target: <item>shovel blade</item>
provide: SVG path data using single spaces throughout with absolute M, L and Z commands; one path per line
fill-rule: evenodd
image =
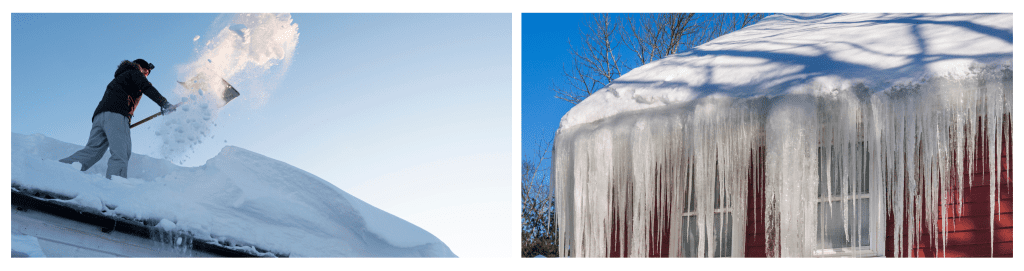
M 222 82 L 225 87 L 224 91 L 222 93 L 222 98 L 224 101 L 225 105 L 232 100 L 237 97 L 241 94 L 231 85 L 225 80 L 221 79 Z
M 220 97 L 223 102 L 220 106 L 223 106 L 241 94 L 230 84 L 222 78 L 218 78 L 222 84 L 220 87 L 222 87 L 222 91 L 220 91 Z M 186 82 L 177 82 L 181 85 L 187 89 L 198 92 L 202 91 L 201 87 L 206 85 L 202 83 L 208 78 L 201 75 L 197 75 Z

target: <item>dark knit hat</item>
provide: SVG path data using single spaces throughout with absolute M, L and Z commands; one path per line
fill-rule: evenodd
M 137 59 L 132 62 L 137 64 L 141 67 L 149 70 L 153 70 L 155 67 L 154 65 L 148 62 L 143 59 Z

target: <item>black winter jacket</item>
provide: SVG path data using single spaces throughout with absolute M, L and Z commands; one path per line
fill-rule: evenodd
M 163 108 L 169 105 L 167 101 L 147 79 L 147 77 L 141 72 L 136 64 L 127 60 L 123 60 L 119 65 L 115 73 L 114 79 L 109 83 L 102 98 L 94 112 L 93 118 L 101 112 L 114 112 L 125 116 L 130 120 L 132 117 L 143 93 L 144 94 Z

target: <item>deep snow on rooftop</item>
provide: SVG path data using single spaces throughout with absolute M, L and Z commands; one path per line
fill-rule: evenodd
M 965 73 L 971 64 L 1012 64 L 1012 14 L 775 14 L 753 25 L 723 36 L 691 50 L 676 54 L 634 69 L 623 75 L 570 110 L 561 120 L 561 129 L 595 121 L 619 113 L 685 103 L 709 96 L 742 98 L 835 90 L 861 83 L 873 91 L 883 91 L 897 84 L 917 81 L 926 77 Z
M 364 202 L 316 176 L 284 163 L 238 147 L 228 146 L 204 165 L 197 167 L 179 167 L 170 162 L 134 153 L 129 164 L 129 178 L 103 178 L 108 155 L 86 172 L 77 171 L 71 166 L 57 161 L 82 147 L 55 140 L 42 135 L 24 135 L 12 133 L 12 187 L 46 191 L 72 197 L 62 201 L 87 209 L 102 211 L 109 215 L 138 220 L 161 220 L 160 227 L 168 231 L 187 233 L 201 240 L 217 240 L 224 243 L 257 247 L 292 257 L 455 257 L 445 244 L 427 231 Z

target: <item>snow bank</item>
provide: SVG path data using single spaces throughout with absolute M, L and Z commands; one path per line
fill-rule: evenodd
M 605 256 L 615 248 L 630 256 L 646 256 L 654 240 L 669 240 L 667 256 L 743 256 L 747 223 L 763 223 L 768 256 L 804 257 L 832 253 L 832 247 L 849 247 L 848 256 L 884 254 L 885 229 L 875 223 L 892 214 L 896 224 L 896 256 L 906 256 L 916 243 L 929 242 L 942 248 L 949 225 L 938 221 L 950 213 L 939 205 L 954 203 L 963 198 L 964 184 L 977 159 L 995 161 L 1008 146 L 1002 141 L 1008 130 L 1012 106 L 1012 14 L 823 14 L 819 15 L 772 15 L 756 24 L 714 40 L 709 43 L 632 70 L 577 105 L 563 117 L 555 140 L 552 177 L 558 204 L 560 256 Z M 764 195 L 764 201 L 750 204 L 765 209 L 760 221 L 748 221 L 748 186 L 754 180 L 753 192 Z M 992 195 L 998 195 L 999 174 L 991 174 Z M 1008 165 L 992 162 L 987 170 L 994 173 Z M 989 143 L 986 149 L 976 149 L 979 139 Z M 930 232 L 931 240 L 921 240 L 920 231 Z
M 455 257 L 444 243 L 428 232 L 401 219 L 367 204 L 319 178 L 289 165 L 240 148 L 228 146 L 203 166 L 189 168 L 134 153 L 129 164 L 129 179 L 115 177 L 110 180 L 104 178 L 107 156 L 85 173 L 57 161 L 82 147 L 59 141 L 38 134 L 29 136 L 12 133 L 12 186 L 49 191 L 71 197 L 65 202 L 97 210 L 106 210 L 105 214 L 141 220 L 160 221 L 159 227 L 166 230 L 186 232 L 198 239 L 221 241 L 225 243 L 256 247 L 296 257 Z

